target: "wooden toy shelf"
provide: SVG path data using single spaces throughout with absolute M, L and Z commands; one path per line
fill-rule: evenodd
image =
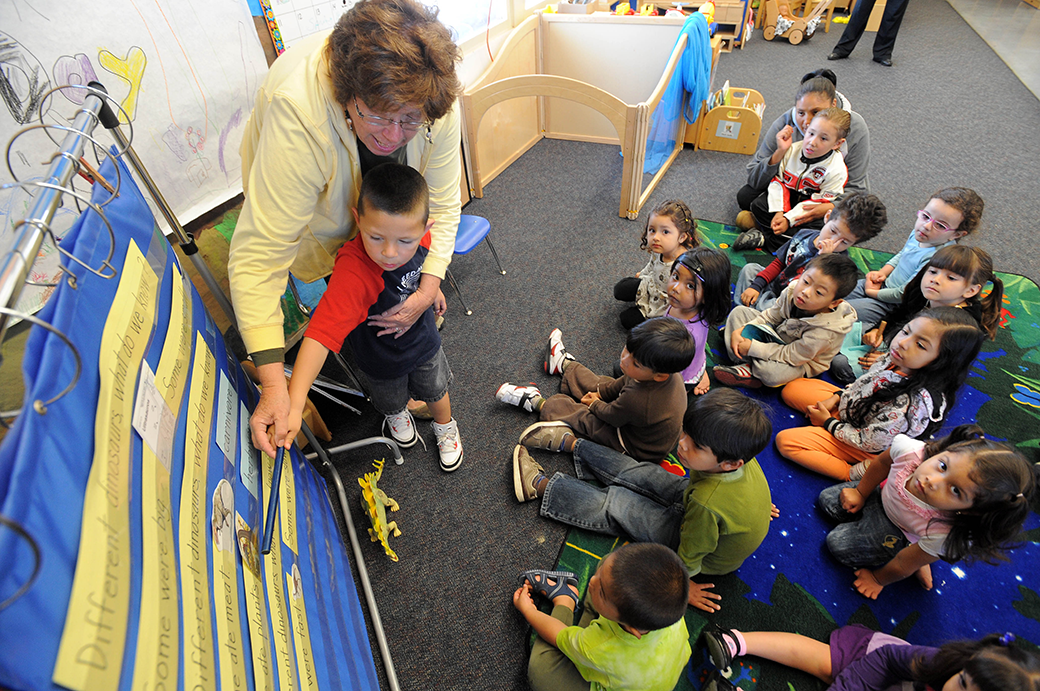
M 696 139 L 695 148 L 732 153 L 752 154 L 756 151 L 762 125 L 762 116 L 765 107 L 764 100 L 759 92 L 754 90 L 727 86 L 714 94 L 706 102 L 697 121 L 693 126 L 696 130 Z
M 731 52 L 734 47 L 742 48 L 745 28 L 747 23 L 750 19 L 750 13 L 749 3 L 743 0 L 715 0 L 715 13 L 714 18 L 718 25 L 718 29 L 715 35 L 722 39 L 722 52 Z

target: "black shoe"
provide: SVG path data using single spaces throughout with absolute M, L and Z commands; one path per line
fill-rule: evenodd
M 732 248 L 735 251 L 749 251 L 764 247 L 765 243 L 765 238 L 762 232 L 756 228 L 741 233 L 734 242 Z
M 873 61 L 882 65 L 886 67 L 891 67 L 893 64 L 890 58 L 883 58 L 873 57 Z
M 827 60 L 832 61 L 846 59 L 850 56 L 846 53 L 841 53 L 837 51 L 833 51 L 827 56 Z
M 709 674 L 707 679 L 701 689 L 701 691 L 740 691 L 739 687 L 736 687 L 730 680 L 724 677 L 717 669 L 713 669 Z

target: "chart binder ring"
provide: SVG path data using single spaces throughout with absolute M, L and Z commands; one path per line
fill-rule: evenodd
M 75 369 L 72 379 L 58 394 L 46 401 L 38 399 L 33 402 L 32 406 L 35 412 L 41 415 L 47 414 L 47 407 L 59 400 L 74 388 L 80 377 L 82 369 L 81 357 L 78 350 L 68 337 L 61 330 L 47 322 L 35 316 L 5 307 L 0 306 L 0 314 L 11 316 L 24 320 L 41 327 L 52 333 L 60 339 L 68 346 L 74 357 Z M 0 420 L 6 420 L 14 418 L 20 410 L 0 412 Z

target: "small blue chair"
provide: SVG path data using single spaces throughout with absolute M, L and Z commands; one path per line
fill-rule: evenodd
M 456 237 L 454 255 L 466 255 L 482 241 L 486 242 L 498 266 L 500 274 L 505 275 L 506 271 L 503 267 L 490 239 L 490 222 L 482 217 L 462 214 L 460 218 L 459 228 Z M 458 296 L 466 315 L 472 315 L 473 311 L 467 308 L 457 283 L 449 268 L 446 272 L 446 277 Z

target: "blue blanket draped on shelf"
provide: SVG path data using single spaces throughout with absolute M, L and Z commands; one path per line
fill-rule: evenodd
M 707 21 L 703 14 L 695 12 L 687 18 L 680 32 L 680 38 L 684 33 L 687 37 L 687 44 L 679 63 L 660 102 L 653 113 L 647 142 L 644 174 L 655 174 L 662 166 L 674 148 L 677 121 L 684 116 L 688 123 L 694 122 L 698 115 L 701 105 L 709 96 L 712 53 Z

